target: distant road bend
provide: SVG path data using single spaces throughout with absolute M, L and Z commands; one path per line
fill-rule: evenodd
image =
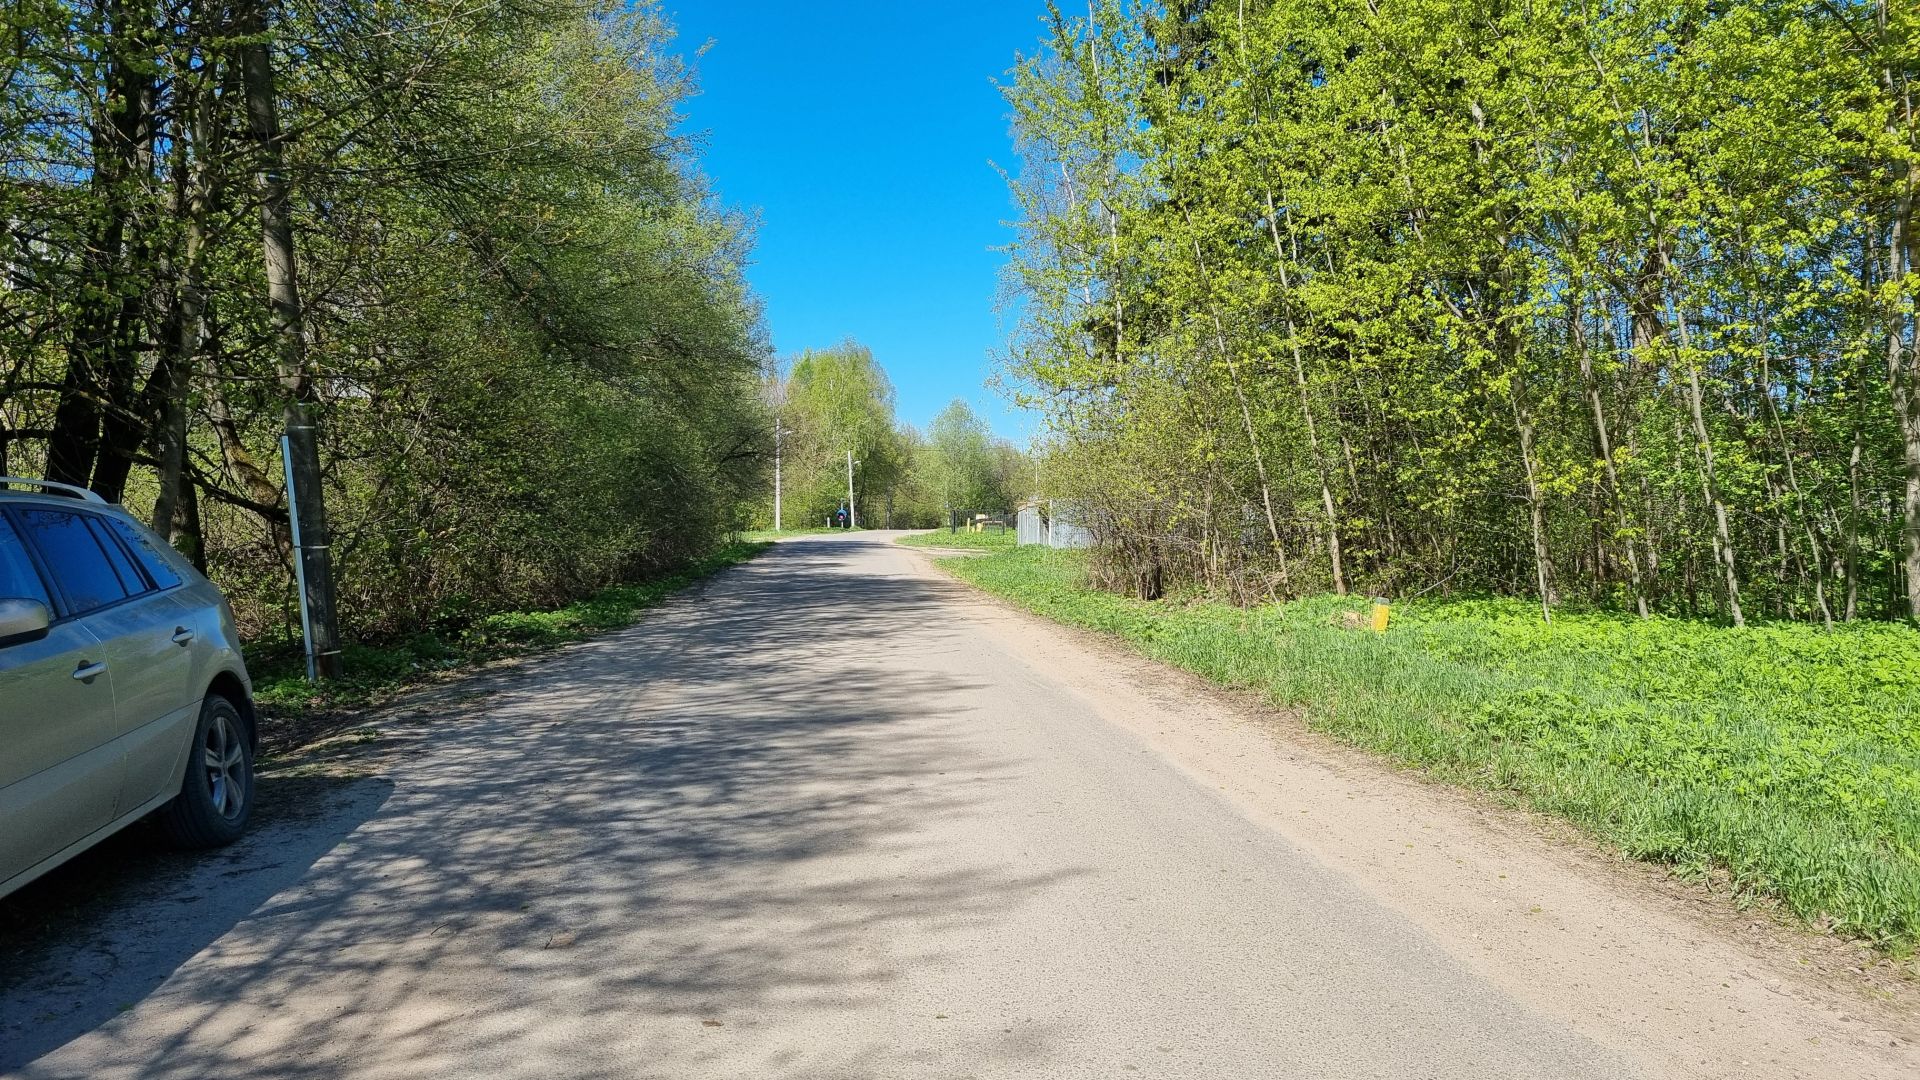
M 304 812 L 279 816 L 230 853 L 194 861 L 138 857 L 61 875 L 9 902 L 45 908 L 12 919 L 0 952 L 0 1073 L 35 1078 L 364 1078 L 374 1080 L 1077 1078 L 1430 1078 L 1434 1080 L 1920 1077 L 1913 1032 L 1711 927 L 1597 858 L 1558 847 L 1513 818 L 1369 764 L 1117 653 L 979 598 L 882 533 L 794 539 L 623 631 L 446 692 L 382 729 L 367 778 L 306 787 Z

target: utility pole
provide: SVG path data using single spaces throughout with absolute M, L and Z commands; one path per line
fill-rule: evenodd
M 782 528 L 781 456 L 783 437 L 785 433 L 783 426 L 776 420 L 775 431 L 776 439 L 775 456 L 774 531 L 779 532 Z
M 849 530 L 857 529 L 857 513 L 855 508 L 854 485 L 854 466 L 857 464 L 851 455 L 851 448 L 847 452 L 848 506 L 848 512 Z
M 292 199 L 284 161 L 285 156 L 270 47 L 266 42 L 268 0 L 248 0 L 237 8 L 238 29 L 250 43 L 241 47 L 241 86 L 247 111 L 249 132 L 260 154 L 256 172 L 270 321 L 277 344 L 275 372 L 285 400 L 283 412 L 288 461 L 290 515 L 297 512 L 299 545 L 292 555 L 305 568 L 300 586 L 311 623 L 310 647 L 316 677 L 329 680 L 343 674 L 327 520 L 317 437 L 309 409 L 318 400 L 308 366 L 292 219 Z

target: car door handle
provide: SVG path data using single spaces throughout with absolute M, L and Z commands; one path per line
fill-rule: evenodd
M 195 638 L 195 633 L 192 629 L 185 627 L 178 627 L 171 638 L 172 642 L 183 647 L 191 643 Z
M 93 662 L 91 663 L 84 663 L 72 672 L 72 678 L 78 681 L 89 681 L 107 672 L 107 664 L 103 662 Z

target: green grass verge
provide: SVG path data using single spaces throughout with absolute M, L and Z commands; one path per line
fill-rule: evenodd
M 1824 629 L 1797 624 L 1766 624 L 1736 630 L 1685 620 L 1586 613 L 1560 613 L 1549 627 L 1528 603 L 1493 600 L 1417 602 L 1396 606 L 1386 635 L 1344 629 L 1341 616 L 1365 602 L 1327 596 L 1249 610 L 1214 603 L 1140 602 L 1084 588 L 1082 554 L 1022 547 L 994 555 L 941 560 L 951 574 L 1051 619 L 1116 635 L 1146 654 L 1224 685 L 1259 690 L 1276 703 L 1300 710 L 1312 727 L 1450 782 L 1508 794 L 1525 805 L 1565 818 L 1633 858 L 1664 863 L 1693 874 L 1725 873 L 1743 898 L 1770 896 L 1807 921 L 1908 956 L 1920 942 L 1920 631 L 1904 625 L 1864 624 Z
M 812 527 L 808 528 L 793 528 L 778 530 L 753 530 L 739 534 L 742 541 L 749 542 L 759 542 L 772 541 L 784 537 L 788 537 L 849 532 L 845 529 L 821 527 Z
M 309 712 L 355 708 L 434 673 L 470 667 L 486 661 L 544 650 L 632 624 L 645 610 L 658 606 L 673 593 L 729 567 L 748 561 L 770 547 L 770 543 L 744 540 L 726 545 L 676 573 L 646 582 L 611 587 L 555 610 L 506 612 L 485 616 L 454 638 L 423 634 L 385 645 L 348 644 L 344 650 L 346 677 L 319 685 L 309 684 L 304 677 L 304 662 L 298 655 L 269 654 L 253 665 L 256 704 L 272 716 L 297 717 Z
M 1015 548 L 1016 534 L 1010 530 L 991 531 L 977 533 L 965 531 L 951 532 L 944 528 L 925 533 L 917 533 L 897 538 L 895 542 L 907 546 L 963 549 L 1008 550 Z

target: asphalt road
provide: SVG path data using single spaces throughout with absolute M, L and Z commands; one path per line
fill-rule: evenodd
M 1068 645 L 1037 659 L 1007 623 L 911 553 L 868 536 L 789 542 L 624 631 L 445 693 L 380 731 L 361 779 L 278 779 L 262 789 L 278 805 L 248 842 L 208 858 L 152 854 L 136 835 L 23 893 L 0 912 L 0 1073 L 61 1078 L 868 1078 L 1620 1078 L 1672 1072 L 1612 1028 L 1589 1028 L 1511 981 L 1326 857 L 1293 840 L 1125 725 L 1063 673 L 1079 665 Z M 1705 1063 L 1698 1075 L 1745 1075 L 1733 1062 Z

